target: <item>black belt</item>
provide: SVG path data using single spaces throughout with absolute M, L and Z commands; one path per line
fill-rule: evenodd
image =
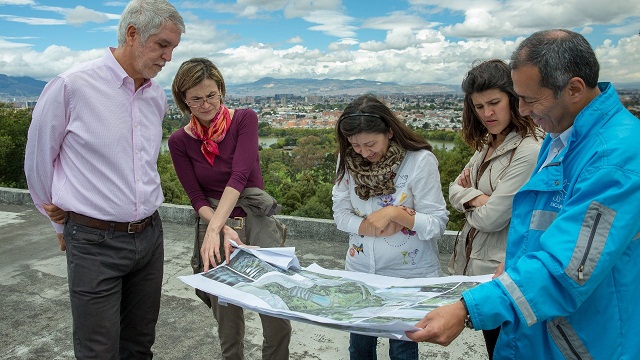
M 144 219 L 132 222 L 119 222 L 99 220 L 88 216 L 69 211 L 67 215 L 69 219 L 73 220 L 74 223 L 92 228 L 104 230 L 110 230 L 113 228 L 114 231 L 131 233 L 137 233 L 141 232 L 152 223 L 152 218 L 157 212 L 157 211 L 152 215 Z

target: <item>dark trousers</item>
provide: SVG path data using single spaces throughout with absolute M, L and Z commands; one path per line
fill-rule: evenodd
M 350 355 L 350 360 L 377 360 L 377 337 L 358 334 L 354 333 L 350 333 L 349 349 Z M 419 352 L 418 349 L 418 343 L 411 341 L 389 339 L 389 360 L 417 360 Z
M 493 358 L 493 354 L 499 335 L 500 331 L 500 327 L 498 327 L 498 328 L 490 330 L 482 330 L 488 354 L 490 360 Z
M 73 324 L 73 339 L 75 355 L 77 359 L 152 359 L 151 348 L 155 340 L 155 327 L 158 319 L 163 272 L 164 251 L 163 246 L 163 232 L 161 220 L 156 212 L 153 217 L 152 225 L 146 227 L 142 232 L 132 234 L 110 230 L 100 230 L 79 225 L 69 218 L 64 228 L 64 237 L 66 244 L 67 267 Z

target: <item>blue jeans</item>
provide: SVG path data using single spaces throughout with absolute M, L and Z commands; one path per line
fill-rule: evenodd
M 350 360 L 373 360 L 377 359 L 377 354 L 376 350 L 377 344 L 377 337 L 370 336 L 351 333 L 349 345 Z M 389 339 L 389 358 L 392 360 L 418 360 L 418 344 L 417 342 Z

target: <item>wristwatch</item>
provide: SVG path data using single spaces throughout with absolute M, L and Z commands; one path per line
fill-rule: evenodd
M 467 313 L 464 322 L 465 327 L 470 329 L 474 329 L 474 326 L 471 320 L 467 306 L 464 297 L 461 297 L 460 300 L 464 307 Z

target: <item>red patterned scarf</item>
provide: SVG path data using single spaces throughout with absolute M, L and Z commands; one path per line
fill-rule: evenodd
M 228 108 L 223 105 L 222 104 L 213 119 L 210 127 L 203 126 L 192 113 L 190 117 L 190 129 L 195 138 L 202 141 L 201 150 L 208 162 L 213 166 L 215 156 L 219 154 L 218 143 L 223 140 L 231 124 L 231 117 Z

